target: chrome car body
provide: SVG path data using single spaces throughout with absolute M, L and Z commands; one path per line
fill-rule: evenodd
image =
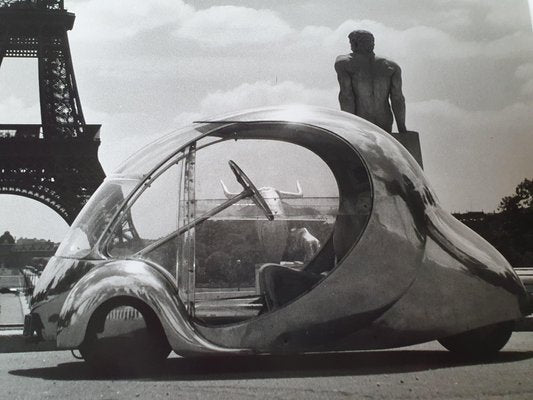
M 35 289 L 32 302 L 33 330 L 45 339 L 56 340 L 59 348 L 77 348 L 82 345 L 92 317 L 102 305 L 113 299 L 134 299 L 148 306 L 158 318 L 171 348 L 181 356 L 223 352 L 242 353 L 274 353 L 384 348 L 407 345 L 441 338 L 504 321 L 516 320 L 523 316 L 526 298 L 524 287 L 506 260 L 489 244 L 442 209 L 421 168 L 400 143 L 374 125 L 347 113 L 317 108 L 280 107 L 255 110 L 202 122 L 164 138 L 136 154 L 104 182 L 103 186 L 121 182 L 121 195 L 101 188 L 81 213 L 55 257 L 51 259 Z M 205 146 L 231 140 L 267 140 L 291 143 L 309 150 L 325 163 L 334 177 L 338 191 L 337 208 L 329 235 L 316 255 L 300 269 L 315 272 L 321 278 L 280 307 L 214 323 L 208 317 L 202 318 L 202 305 L 195 281 L 195 229 L 190 225 L 196 216 L 194 184 L 194 152 L 199 151 L 206 139 Z M 148 254 L 165 242 L 157 238 L 125 255 L 117 243 L 133 231 L 131 225 L 118 236 L 117 229 L 128 224 L 127 213 L 154 179 L 179 161 L 187 163 L 181 174 L 178 226 L 180 233 L 163 240 L 176 240 L 177 255 L 168 269 Z M 215 297 L 203 305 L 222 313 L 228 311 L 227 304 L 245 304 L 232 294 L 222 308 Z M 79 246 L 79 230 L 86 232 L 85 244 Z M 254 302 L 247 302 L 247 309 L 253 308 Z M 131 247 L 134 240 L 124 239 Z M 291 183 L 300 178 L 290 176 Z M 109 202 L 110 207 L 97 206 Z

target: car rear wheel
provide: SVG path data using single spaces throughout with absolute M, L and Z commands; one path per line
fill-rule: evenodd
M 439 343 L 452 352 L 461 355 L 476 358 L 488 358 L 497 354 L 505 345 L 511 337 L 514 327 L 514 321 L 507 321 L 479 328 L 448 337 L 439 340 Z
M 160 322 L 152 310 L 141 302 L 116 300 L 107 303 L 95 312 L 89 323 L 84 341 L 79 349 L 82 356 L 93 368 L 107 372 L 111 371 L 126 372 L 158 366 L 166 359 L 171 350 Z

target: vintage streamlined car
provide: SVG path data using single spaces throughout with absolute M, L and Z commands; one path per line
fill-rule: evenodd
M 47 265 L 35 289 L 25 334 L 56 341 L 59 348 L 78 349 L 87 362 L 108 364 L 164 360 L 171 350 L 184 357 L 216 354 L 291 353 L 388 348 L 438 340 L 450 350 L 476 356 L 494 354 L 504 346 L 513 331 L 513 323 L 524 315 L 527 299 L 524 287 L 508 263 L 492 246 L 443 210 L 417 162 L 398 141 L 371 123 L 344 112 L 308 107 L 281 107 L 254 110 L 197 123 L 170 134 L 142 149 L 106 178 L 75 221 L 62 244 Z

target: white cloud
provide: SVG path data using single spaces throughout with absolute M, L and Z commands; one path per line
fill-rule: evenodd
M 71 11 L 75 12 L 77 16 L 75 28 L 72 33 L 73 39 L 85 41 L 96 42 L 102 44 L 108 41 L 120 41 L 131 38 L 141 32 L 153 29 L 171 23 L 176 23 L 190 17 L 194 9 L 181 0 L 128 0 L 126 5 L 122 2 L 114 0 L 89 0 L 84 2 L 74 3 Z
M 244 45 L 259 45 L 279 41 L 293 31 L 289 24 L 272 11 L 263 9 L 258 10 L 253 8 L 230 6 L 215 6 L 207 9 L 196 11 L 192 17 L 185 20 L 175 32 L 178 37 L 197 41 L 204 45 L 216 47 L 221 46 Z
M 521 91 L 525 96 L 529 96 L 533 97 L 533 63 L 527 63 L 518 67 L 515 74 L 516 77 L 524 81 Z
M 203 114 L 200 112 L 182 112 L 177 115 L 174 119 L 176 126 L 182 126 L 198 121 L 202 120 L 208 117 L 210 117 L 211 116 L 207 114 Z
M 99 160 L 106 174 L 108 174 L 115 170 L 125 159 L 144 146 L 148 144 L 172 130 L 176 126 L 168 126 L 173 122 L 169 119 L 165 120 L 161 120 L 155 115 L 148 113 L 137 112 L 133 113 L 129 112 L 120 112 L 116 111 L 107 113 L 91 110 L 85 110 L 85 115 L 90 116 L 90 121 L 98 121 L 102 126 L 100 133 L 101 143 L 98 153 Z
M 72 32 L 101 42 L 104 49 L 83 47 L 73 38 L 73 52 L 88 59 L 84 73 L 88 76 L 97 76 L 115 82 L 120 80 L 141 86 L 140 78 L 150 84 L 152 80 L 165 78 L 181 87 L 193 88 L 201 94 L 211 89 L 222 88 L 277 75 L 282 80 L 290 80 L 316 84 L 322 87 L 329 85 L 335 80 L 332 64 L 337 54 L 350 52 L 346 34 L 357 28 L 370 30 L 376 35 L 376 53 L 398 62 L 407 73 L 421 77 L 418 87 L 432 74 L 440 76 L 439 65 L 427 74 L 428 64 L 444 62 L 450 64 L 456 60 L 466 62 L 472 58 L 483 59 L 489 64 L 494 60 L 500 61 L 527 57 L 533 50 L 532 36 L 520 31 L 490 39 L 464 41 L 449 33 L 442 23 L 439 27 L 416 25 L 407 28 L 394 28 L 375 21 L 349 19 L 335 27 L 308 25 L 298 29 L 281 15 L 269 10 L 232 6 L 218 6 L 197 10 L 181 1 L 159 0 L 149 9 L 142 0 L 131 0 L 132 7 L 118 8 L 117 1 L 89 0 L 76 7 L 79 25 Z M 446 14 L 446 20 L 468 24 L 466 7 L 438 11 Z M 158 36 L 138 34 L 159 26 Z M 194 94 L 195 102 L 201 97 Z M 86 7 L 85 11 L 79 11 L 79 7 Z
M 516 71 L 516 76 L 521 79 L 528 79 L 533 78 L 533 63 L 522 64 Z
M 468 58 L 482 56 L 490 58 L 501 59 L 514 56 L 522 56 L 532 53 L 533 37 L 525 32 L 518 32 L 491 40 L 463 41 L 440 29 L 428 26 L 420 25 L 401 30 L 393 28 L 371 20 L 347 20 L 335 29 L 317 26 L 310 26 L 303 29 L 299 34 L 303 44 L 313 44 L 316 49 L 318 42 L 323 46 L 330 46 L 342 44 L 348 49 L 347 34 L 354 29 L 363 29 L 371 31 L 376 38 L 376 54 L 386 54 L 394 58 L 417 57 L 421 59 L 428 57 L 436 59 L 448 59 Z
M 516 103 L 499 110 L 483 111 L 469 111 L 461 108 L 448 101 L 440 100 L 432 100 L 408 105 L 408 119 L 409 127 L 419 131 L 421 140 L 426 172 L 436 189 L 440 199 L 449 210 L 460 211 L 475 208 L 491 211 L 496 209 L 502 197 L 513 192 L 516 185 L 525 178 L 533 176 L 533 166 L 529 149 L 533 148 L 533 131 L 530 115 L 533 103 Z
M 528 0 L 437 0 L 436 2 L 441 8 L 440 13 L 445 9 L 454 8 L 473 15 L 479 20 L 484 23 L 478 27 L 481 29 L 494 32 L 494 28 L 498 28 L 505 31 L 514 31 L 519 27 L 527 26 L 529 21 L 528 4 Z M 435 6 L 435 4 L 428 3 L 429 7 Z M 529 0 L 530 4 L 533 0 Z
M 337 89 L 316 89 L 306 87 L 300 83 L 289 81 L 277 83 L 263 81 L 259 81 L 254 83 L 244 83 L 230 90 L 224 91 L 219 90 L 209 94 L 202 100 L 198 111 L 193 113 L 188 112 L 183 113 L 176 117 L 176 121 L 180 123 L 190 122 L 194 120 L 210 117 L 229 112 L 257 107 L 284 104 L 298 104 L 315 105 L 329 107 L 336 107 L 336 95 Z
M 530 20 L 532 31 L 533 29 L 533 0 L 529 0 L 528 2 L 529 8 Z
M 441 10 L 440 12 L 436 12 L 435 14 L 436 19 L 434 21 L 439 27 L 448 31 L 450 30 L 453 31 L 460 30 L 464 29 L 470 25 L 472 21 L 470 15 L 469 10 L 462 8 L 458 8 L 454 9 Z
M 511 193 L 518 182 L 533 175 L 530 151 L 533 146 L 533 133 L 530 118 L 531 102 L 516 103 L 497 110 L 473 111 L 464 109 L 447 100 L 432 100 L 408 104 L 408 127 L 420 132 L 427 176 L 435 187 L 445 208 L 456 211 L 479 208 L 489 211 L 496 209 L 502 197 Z M 293 81 L 285 81 L 278 84 L 262 81 L 240 85 L 230 90 L 213 92 L 202 100 L 198 111 L 179 114 L 175 120 L 178 125 L 228 112 L 261 106 L 299 103 L 337 108 L 336 96 L 337 88 L 318 90 Z M 525 66 L 519 74 L 524 74 Z
M 529 20 L 528 10 L 528 6 L 526 2 L 522 0 L 521 4 L 514 0 L 500 0 L 489 2 L 483 1 L 490 8 L 486 17 L 486 21 L 499 27 L 511 28 L 512 29 L 516 27 L 518 21 L 523 22 Z
M 76 26 L 72 33 L 73 39 L 88 42 L 108 43 L 126 40 L 153 29 L 169 25 L 176 37 L 200 43 L 209 46 L 228 46 L 242 44 L 262 44 L 280 40 L 293 31 L 288 23 L 271 10 L 232 6 L 214 6 L 200 11 L 180 0 L 128 0 L 126 8 L 120 1 L 100 0 L 89 0 L 84 2 L 74 3 L 72 9 L 77 15 Z

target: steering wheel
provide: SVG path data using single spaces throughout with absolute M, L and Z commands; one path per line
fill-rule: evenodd
M 234 161 L 230 160 L 229 159 L 228 163 L 238 182 L 243 187 L 245 191 L 250 191 L 252 200 L 262 211 L 265 215 L 267 219 L 271 221 L 274 219 L 274 215 L 267 203 L 256 187 L 250 179 Z

